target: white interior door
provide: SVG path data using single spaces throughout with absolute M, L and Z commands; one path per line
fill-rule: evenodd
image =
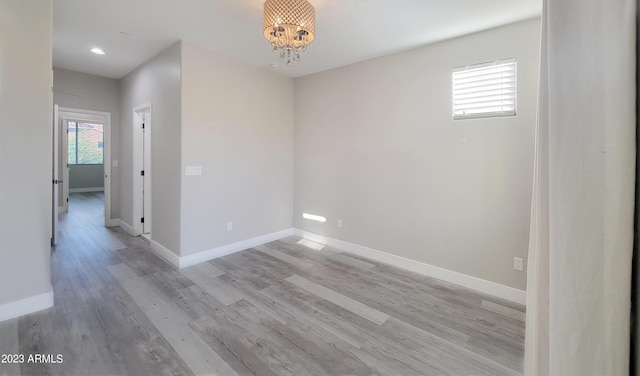
M 58 220 L 58 189 L 59 179 L 58 175 L 59 173 L 58 164 L 59 142 L 60 130 L 58 118 L 58 105 L 54 105 L 53 112 L 53 119 L 52 130 L 53 134 L 52 151 L 52 228 L 51 245 L 57 245 Z
M 143 114 L 143 167 L 144 171 L 143 182 L 143 216 L 145 220 L 143 223 L 143 234 L 149 234 L 151 231 L 151 146 L 151 142 L 150 138 L 151 132 L 150 122 L 151 115 L 149 111 L 145 111 Z
M 69 157 L 69 147 L 68 143 L 69 131 L 69 120 L 65 117 L 60 124 L 61 130 L 60 134 L 61 138 L 60 146 L 62 159 L 60 164 L 62 171 L 62 203 L 61 207 L 64 213 L 68 211 L 69 189 L 69 165 L 68 161 Z
M 133 214 L 134 222 L 132 226 L 136 235 L 146 235 L 151 236 L 152 226 L 151 222 L 152 214 L 152 190 L 151 157 L 152 153 L 151 134 L 153 128 L 151 114 L 151 103 L 147 103 L 134 108 L 133 113 L 133 121 L 134 125 L 133 130 L 134 174 L 134 197 Z

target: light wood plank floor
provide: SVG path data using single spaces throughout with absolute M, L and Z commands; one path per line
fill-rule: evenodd
M 524 336 L 523 307 L 436 280 L 325 247 L 291 237 L 178 271 L 152 254 L 145 240 L 129 236 L 120 230 L 103 228 L 102 197 L 98 194 L 75 194 L 71 196 L 70 212 L 62 217 L 60 242 L 52 256 L 52 280 L 55 296 L 55 308 L 0 324 L 0 353 L 41 354 L 62 354 L 64 363 L 44 364 L 0 365 L 0 375 L 330 375 L 518 375 L 522 373 Z

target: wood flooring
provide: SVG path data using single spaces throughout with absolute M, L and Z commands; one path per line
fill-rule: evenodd
M 295 237 L 287 238 L 178 271 L 153 254 L 143 239 L 129 236 L 119 229 L 104 229 L 100 194 L 71 195 L 70 212 L 61 216 L 59 244 L 52 255 L 52 281 L 56 305 L 49 310 L 0 323 L 0 353 L 63 355 L 62 363 L 0 364 L 0 375 L 352 375 L 521 375 L 523 366 L 524 326 L 524 308 L 450 284 L 355 256 Z

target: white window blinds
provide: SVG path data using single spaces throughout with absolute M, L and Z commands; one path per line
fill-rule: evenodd
M 453 95 L 453 119 L 464 119 L 481 117 L 514 116 L 516 112 L 516 63 L 515 58 L 510 58 L 487 63 L 455 68 L 452 73 Z

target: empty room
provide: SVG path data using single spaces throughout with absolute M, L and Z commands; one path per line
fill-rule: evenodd
M 0 234 L 0 375 L 596 375 L 635 375 L 638 357 L 637 260 L 636 159 L 637 1 L 618 0 L 604 4 L 597 0 L 460 0 L 449 2 L 426 0 L 184 0 L 0 0 L 0 170 L 2 174 Z

